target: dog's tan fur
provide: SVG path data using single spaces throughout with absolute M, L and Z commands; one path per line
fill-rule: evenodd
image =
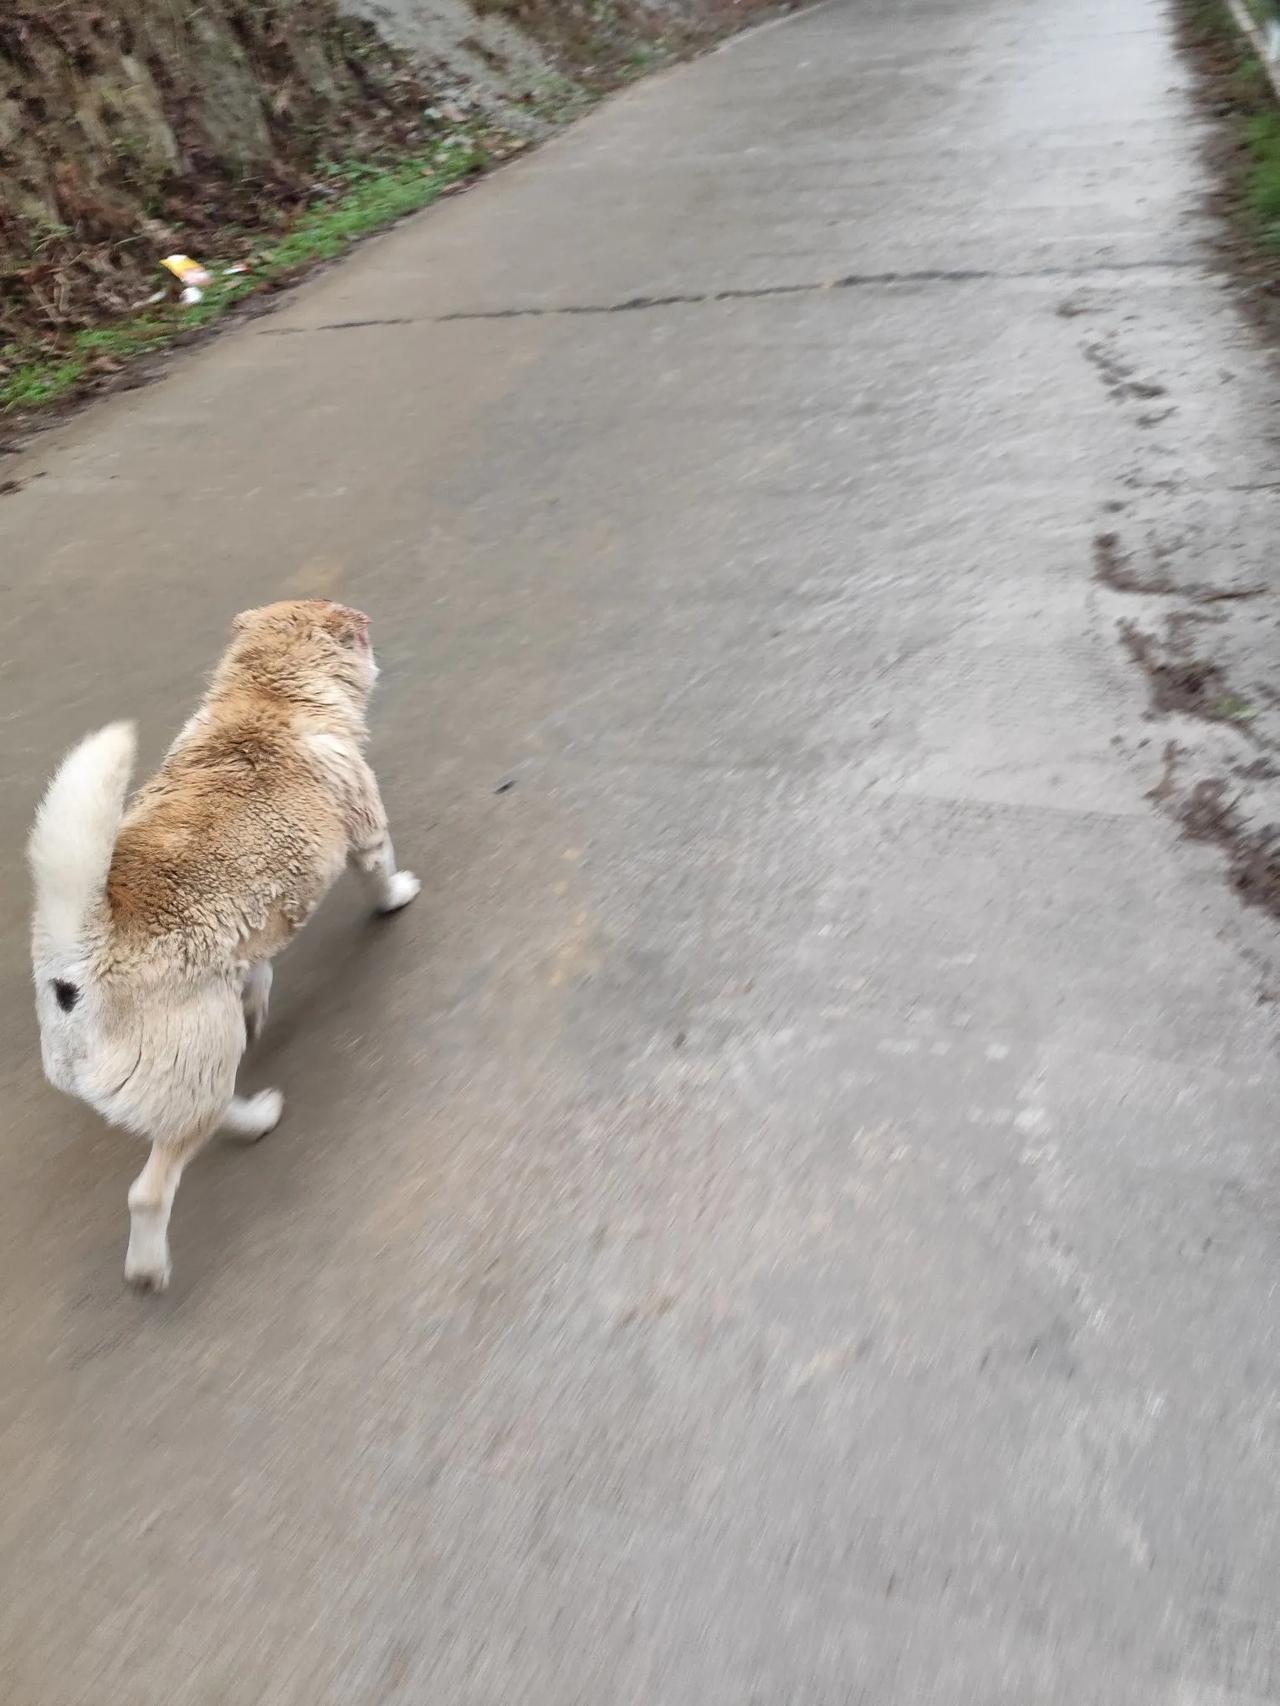
M 30 855 L 36 887 L 33 957 L 46 1074 L 56 1086 L 86 1100 L 108 1119 L 152 1140 L 151 1156 L 129 1193 L 131 1232 L 125 1277 L 143 1288 L 164 1289 L 170 1273 L 166 1226 L 184 1165 L 220 1126 L 252 1140 L 274 1127 L 282 1108 L 278 1091 L 243 1100 L 233 1093 L 239 1057 L 265 1021 L 273 957 L 307 920 L 348 862 L 362 875 L 377 911 L 396 911 L 418 893 L 417 878 L 397 870 L 377 782 L 364 757 L 367 698 L 376 675 L 364 615 L 328 601 L 300 599 L 240 615 L 209 691 L 156 773 L 120 816 L 132 750 L 132 731 L 119 725 L 83 742 L 53 779 L 32 833 Z

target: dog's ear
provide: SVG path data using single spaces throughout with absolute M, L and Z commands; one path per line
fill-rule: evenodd
M 334 603 L 326 614 L 326 625 L 331 633 L 343 644 L 349 646 L 367 646 L 369 642 L 370 619 L 365 613 L 344 605 Z
M 258 609 L 250 609 L 237 614 L 232 621 L 232 634 L 239 634 L 245 631 L 260 614 Z

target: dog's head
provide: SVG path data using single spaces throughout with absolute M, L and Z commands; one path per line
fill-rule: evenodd
M 325 698 L 334 687 L 363 705 L 379 673 L 369 640 L 369 617 L 360 611 L 329 600 L 316 598 L 285 601 L 241 613 L 233 621 L 233 640 L 222 669 L 243 675 L 288 697 L 307 702 Z

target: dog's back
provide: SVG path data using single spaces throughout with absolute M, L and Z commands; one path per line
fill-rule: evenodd
M 212 697 L 178 738 L 158 773 L 137 793 L 120 827 L 107 880 L 108 907 L 117 955 L 163 959 L 194 972 L 224 970 L 236 962 L 275 954 L 306 919 L 343 867 L 345 847 L 340 816 L 290 715 L 265 697 L 235 692 Z

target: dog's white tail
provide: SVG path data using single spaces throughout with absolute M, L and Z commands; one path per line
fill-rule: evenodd
M 28 843 L 28 858 L 36 888 L 33 942 L 38 962 L 79 954 L 103 906 L 107 878 L 135 758 L 136 740 L 134 724 L 118 721 L 87 737 L 69 752 L 52 779 L 37 812 Z

